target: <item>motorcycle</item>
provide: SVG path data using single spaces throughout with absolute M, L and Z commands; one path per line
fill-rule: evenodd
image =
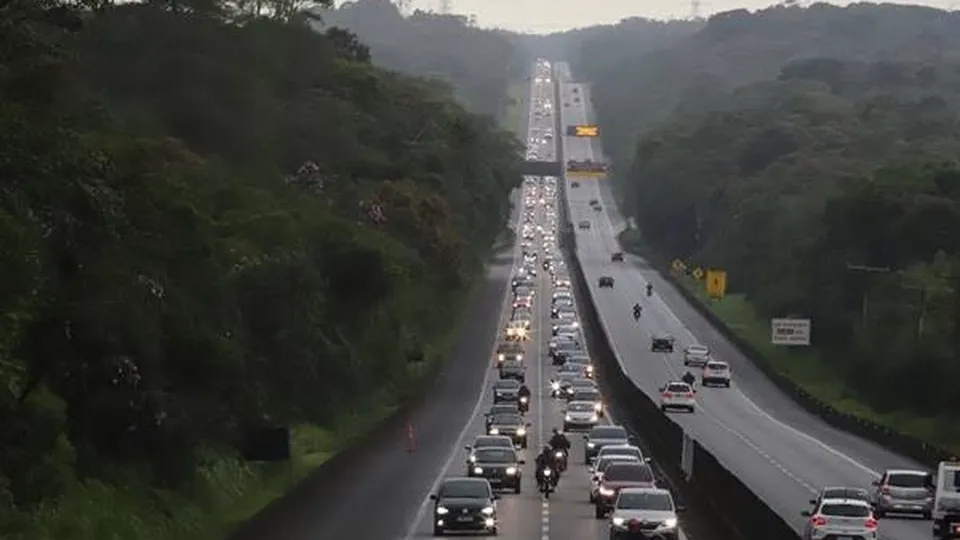
M 529 398 L 526 396 L 521 396 L 519 400 L 518 408 L 521 414 L 527 413 L 529 409 Z
M 652 289 L 653 289 L 652 285 L 648 284 L 646 287 L 646 295 L 649 297 L 653 296 L 652 295 Z
M 564 450 L 556 450 L 555 453 L 555 460 L 557 464 L 558 472 L 560 473 L 564 472 L 567 468 L 567 452 Z
M 641 316 L 642 312 L 642 310 L 640 309 L 634 309 L 633 314 L 635 320 L 639 320 Z
M 539 489 L 545 498 L 549 499 L 550 494 L 554 491 L 556 484 L 556 480 L 551 469 L 547 466 L 542 472 Z

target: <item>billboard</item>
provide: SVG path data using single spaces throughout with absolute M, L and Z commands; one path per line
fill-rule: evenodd
M 585 160 L 581 161 L 577 160 L 568 160 L 566 166 L 566 171 L 568 175 L 588 176 L 604 176 L 607 172 L 607 168 L 605 164 L 601 162 L 595 162 L 591 160 Z
M 599 127 L 596 125 L 568 125 L 566 133 L 568 136 L 585 137 L 599 137 Z

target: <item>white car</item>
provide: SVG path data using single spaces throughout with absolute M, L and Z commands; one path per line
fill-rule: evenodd
M 635 458 L 639 461 L 648 462 L 651 460 L 645 457 L 640 449 L 633 445 L 609 445 L 602 448 L 597 455 L 598 460 L 605 457 L 619 456 L 623 456 Z
M 599 421 L 599 416 L 596 410 L 594 403 L 585 401 L 572 401 L 567 404 L 564 418 L 563 431 L 582 430 L 588 430 L 593 428 Z
M 804 511 L 803 515 L 809 517 L 803 536 L 804 540 L 822 540 L 828 538 L 854 538 L 864 540 L 875 540 L 877 536 L 878 523 L 873 514 L 872 507 L 868 502 L 856 499 L 823 499 L 813 511 Z
M 657 533 L 662 538 L 679 539 L 678 511 L 683 511 L 676 507 L 669 491 L 659 488 L 636 487 L 638 488 L 625 488 L 620 491 L 611 511 L 610 526 L 610 539 L 614 540 L 638 537 L 638 532 L 643 538 Z
M 719 385 L 729 388 L 731 383 L 731 373 L 729 363 L 714 360 L 710 360 L 704 367 L 701 376 L 701 382 L 702 386 Z
M 702 367 L 707 364 L 710 359 L 710 350 L 705 346 L 697 344 L 689 346 L 684 349 L 684 366 L 691 366 Z
M 695 391 L 689 384 L 682 382 L 671 382 L 661 388 L 660 409 L 665 412 L 669 409 L 684 409 L 692 413 L 695 411 L 696 404 L 695 399 Z

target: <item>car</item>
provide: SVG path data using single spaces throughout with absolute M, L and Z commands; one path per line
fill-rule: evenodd
M 491 418 L 498 414 L 507 413 L 512 413 L 521 414 L 519 407 L 519 402 L 512 402 L 508 403 L 493 404 L 484 415 L 485 417 L 485 432 L 489 432 L 490 426 Z
M 651 352 L 673 352 L 675 340 L 672 336 L 660 335 L 662 336 L 654 336 L 651 341 Z
M 572 380 L 579 379 L 581 378 L 578 373 L 571 372 L 559 373 L 556 377 L 550 380 L 551 396 L 555 398 L 562 397 L 566 397 L 568 389 Z
M 664 412 L 671 409 L 682 409 L 692 413 L 694 412 L 696 407 L 695 396 L 695 390 L 688 384 L 684 382 L 671 382 L 660 388 L 660 409 Z
M 575 181 L 571 183 L 571 187 L 574 188 L 578 188 L 580 187 L 580 183 L 576 181 Z
M 489 435 L 504 435 L 511 438 L 513 444 L 525 449 L 528 443 L 527 429 L 530 425 L 523 417 L 520 413 L 498 413 L 490 417 L 489 422 L 489 426 L 487 431 Z
M 826 487 L 821 489 L 816 498 L 809 501 L 812 506 L 816 507 L 825 499 L 858 499 L 872 504 L 872 500 L 870 494 L 866 489 L 855 487 Z
M 616 252 L 611 255 L 611 262 L 623 262 L 624 260 L 624 253 L 622 252 Z
M 589 205 L 594 206 L 599 204 L 599 200 L 594 198 L 594 199 L 589 200 Z
M 599 417 L 603 418 L 605 415 L 605 411 L 603 405 L 602 397 L 598 389 L 595 387 L 590 388 L 586 387 L 575 387 L 569 401 L 577 401 L 588 402 L 592 404 L 595 411 Z
M 529 330 L 525 322 L 510 322 L 506 329 L 505 339 L 508 341 L 521 342 L 529 339 Z
M 585 378 L 581 372 L 577 377 L 566 379 L 564 384 L 561 389 L 563 397 L 570 401 L 573 395 L 579 392 L 589 390 L 597 390 L 597 384 L 591 379 Z
M 701 376 L 701 382 L 702 386 L 720 385 L 729 388 L 731 383 L 731 373 L 729 363 L 714 360 L 710 360 L 704 367 Z
M 590 358 L 584 355 L 567 355 L 565 359 L 563 367 L 570 365 L 575 365 L 579 367 L 586 378 L 593 378 L 595 371 L 594 367 L 590 360 Z
M 595 426 L 589 433 L 584 436 L 584 455 L 585 464 L 590 464 L 601 448 L 607 445 L 612 445 L 629 444 L 629 436 L 626 430 L 622 426 L 614 425 Z
M 934 485 L 933 475 L 922 470 L 892 469 L 884 472 L 879 479 L 873 482 L 874 489 L 873 502 L 877 518 L 881 518 L 888 514 L 918 514 L 923 515 L 925 519 L 931 519 L 933 511 Z
M 598 281 L 599 288 L 614 288 L 614 278 L 610 276 L 601 276 Z
M 521 493 L 522 475 L 522 465 L 526 461 L 521 459 L 515 449 L 511 448 L 484 448 L 476 450 L 473 455 L 474 459 L 468 466 L 468 476 L 486 478 L 494 489 L 508 489 L 517 494 Z
M 684 508 L 676 506 L 669 490 L 655 487 L 641 487 L 639 488 L 625 488 L 621 490 L 611 510 L 610 529 L 609 540 L 623 540 L 635 538 L 647 538 L 655 535 L 662 540 L 679 540 L 679 522 L 678 515 Z
M 589 501 L 591 504 L 595 503 L 598 493 L 601 481 L 606 468 L 615 463 L 631 463 L 642 464 L 642 461 L 633 456 L 623 455 L 610 455 L 597 458 L 594 464 L 590 469 L 591 477 L 591 485 L 589 495 Z
M 656 487 L 656 478 L 651 466 L 645 463 L 614 463 L 607 467 L 601 479 L 594 503 L 595 507 L 595 517 L 602 520 L 613 508 L 620 491 L 625 488 L 645 487 L 652 488 Z
M 515 342 L 503 342 L 498 345 L 496 352 L 497 358 L 497 362 L 500 363 L 507 361 L 522 361 L 524 357 L 524 350 L 523 346 Z
M 938 462 L 936 477 L 937 482 L 934 498 L 934 508 L 932 534 L 935 539 L 960 538 L 960 462 L 955 457 L 950 460 Z
M 607 457 L 616 456 L 626 456 L 635 458 L 639 461 L 644 462 L 650 462 L 650 459 L 645 457 L 639 447 L 628 444 L 621 445 L 608 445 L 601 448 L 597 455 L 597 460 Z
M 590 222 L 586 220 L 583 220 L 578 223 L 578 228 L 581 229 L 587 230 L 591 228 L 591 226 Z
M 511 379 L 505 379 L 494 382 L 492 389 L 494 403 L 507 402 L 519 402 L 519 394 L 520 384 L 518 381 Z
M 525 382 L 526 367 L 520 362 L 514 361 L 504 361 L 498 365 L 499 377 L 501 379 L 511 379 L 519 381 L 522 383 Z
M 593 206 L 593 210 L 596 212 L 602 211 L 602 206 L 600 205 L 595 205 L 597 206 Z
M 703 367 L 710 361 L 710 350 L 705 346 L 697 344 L 687 346 L 684 350 L 684 366 Z
M 592 402 L 580 401 L 571 401 L 567 404 L 564 415 L 563 431 L 586 430 L 593 428 L 598 423 L 600 419 Z
M 452 477 L 443 480 L 438 487 L 437 492 L 430 495 L 430 499 L 434 501 L 434 536 L 442 536 L 448 531 L 467 531 L 480 532 L 496 535 L 498 531 L 496 502 L 499 498 L 488 481 L 482 478 Z
M 824 499 L 812 510 L 804 510 L 801 515 L 809 518 L 805 527 L 803 535 L 804 540 L 814 540 L 848 538 L 860 540 L 875 540 L 877 536 L 878 523 L 873 514 L 873 509 L 868 502 L 857 499 L 841 499 Z

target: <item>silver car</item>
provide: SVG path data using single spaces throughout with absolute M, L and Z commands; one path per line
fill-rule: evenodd
M 916 470 L 887 470 L 879 480 L 873 482 L 875 489 L 873 500 L 877 518 L 888 514 L 921 514 L 928 520 L 932 517 L 934 497 L 932 475 L 924 471 Z
M 684 366 L 704 367 L 710 359 L 710 351 L 706 346 L 696 344 L 688 346 L 684 350 Z
M 677 540 L 679 536 L 678 513 L 682 511 L 675 505 L 670 492 L 660 488 L 622 488 L 612 509 L 610 523 L 610 540 L 650 537 L 657 535 L 665 540 Z
M 592 429 L 599 421 L 599 416 L 595 408 L 594 403 L 585 401 L 572 401 L 567 404 L 564 418 L 563 429 L 565 431 Z
M 804 540 L 820 540 L 840 538 L 847 538 L 859 540 L 876 540 L 877 536 L 878 523 L 874 517 L 872 508 L 868 502 L 856 499 L 823 499 L 813 511 L 803 511 L 802 515 L 810 518 L 807 522 L 803 536 Z

